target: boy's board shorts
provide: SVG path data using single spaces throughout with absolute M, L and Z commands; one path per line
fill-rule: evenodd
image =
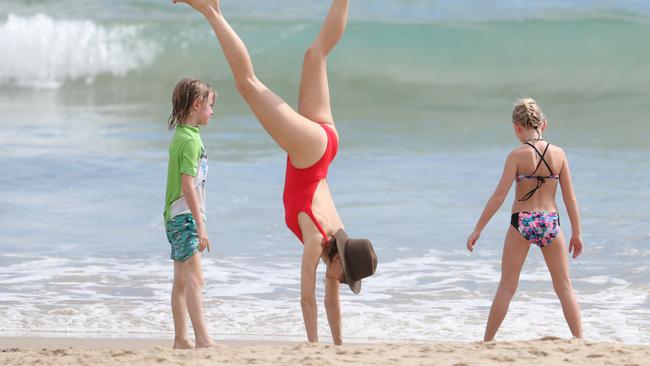
M 171 245 L 171 259 L 176 261 L 183 262 L 199 251 L 199 243 L 196 222 L 191 214 L 180 214 L 169 219 L 166 223 L 166 232 L 168 240 Z

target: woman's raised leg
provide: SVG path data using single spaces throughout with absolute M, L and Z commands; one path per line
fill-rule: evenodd
M 174 0 L 174 2 L 182 2 L 188 4 L 203 14 L 212 27 L 231 69 L 238 90 L 249 105 L 259 121 L 269 134 L 283 150 L 287 151 L 292 160 L 300 161 L 305 160 L 304 155 L 314 149 L 313 145 L 323 145 L 326 140 L 321 127 L 298 113 L 256 78 L 250 56 L 245 45 L 223 16 L 221 12 L 218 0 Z
M 501 272 L 501 279 L 491 307 L 484 336 L 484 341 L 489 341 L 493 340 L 499 328 L 507 313 L 510 302 L 517 289 L 521 270 L 529 250 L 530 244 L 514 227 L 510 226 L 507 232 L 502 255 Z
M 347 23 L 349 0 L 333 0 L 327 16 L 315 40 L 305 53 L 302 72 L 299 97 L 299 113 L 311 120 L 318 122 L 333 123 L 327 75 L 326 59 L 329 53 L 342 37 Z

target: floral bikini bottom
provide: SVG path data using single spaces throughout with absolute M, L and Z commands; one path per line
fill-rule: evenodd
M 560 220 L 557 212 L 539 211 L 528 212 L 524 211 L 523 212 L 513 213 L 511 217 L 511 224 L 516 230 L 520 232 L 522 236 L 532 244 L 536 244 L 541 248 L 550 244 L 555 239 L 559 232 Z

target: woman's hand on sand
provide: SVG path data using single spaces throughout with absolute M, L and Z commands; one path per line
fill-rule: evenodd
M 209 252 L 210 250 L 210 244 L 207 232 L 204 226 L 200 226 L 202 227 L 197 228 L 197 233 L 199 241 L 199 251 L 202 252 L 207 248 Z
M 173 4 L 180 3 L 185 3 L 202 13 L 208 10 L 213 9 L 218 11 L 220 7 L 220 0 L 172 0 Z
M 480 232 L 477 232 L 475 231 L 471 233 L 467 240 L 466 245 L 468 251 L 473 252 L 473 248 L 480 236 Z
M 583 248 L 583 244 L 582 240 L 580 236 L 574 237 L 572 236 L 570 240 L 569 247 L 569 253 L 573 253 L 572 258 L 574 259 L 578 257 L 582 252 Z

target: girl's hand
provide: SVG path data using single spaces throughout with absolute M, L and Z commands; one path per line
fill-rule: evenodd
M 569 247 L 569 253 L 573 252 L 572 258 L 574 259 L 578 257 L 582 252 L 583 248 L 583 244 L 582 240 L 580 236 L 574 237 L 572 236 L 570 240 Z
M 467 250 L 471 252 L 473 252 L 473 248 L 480 236 L 480 232 L 473 231 L 471 234 L 468 238 L 466 244 Z
M 207 248 L 209 252 L 210 250 L 210 244 L 207 232 L 204 226 L 203 225 L 197 228 L 197 233 L 199 240 L 199 251 L 202 252 Z

